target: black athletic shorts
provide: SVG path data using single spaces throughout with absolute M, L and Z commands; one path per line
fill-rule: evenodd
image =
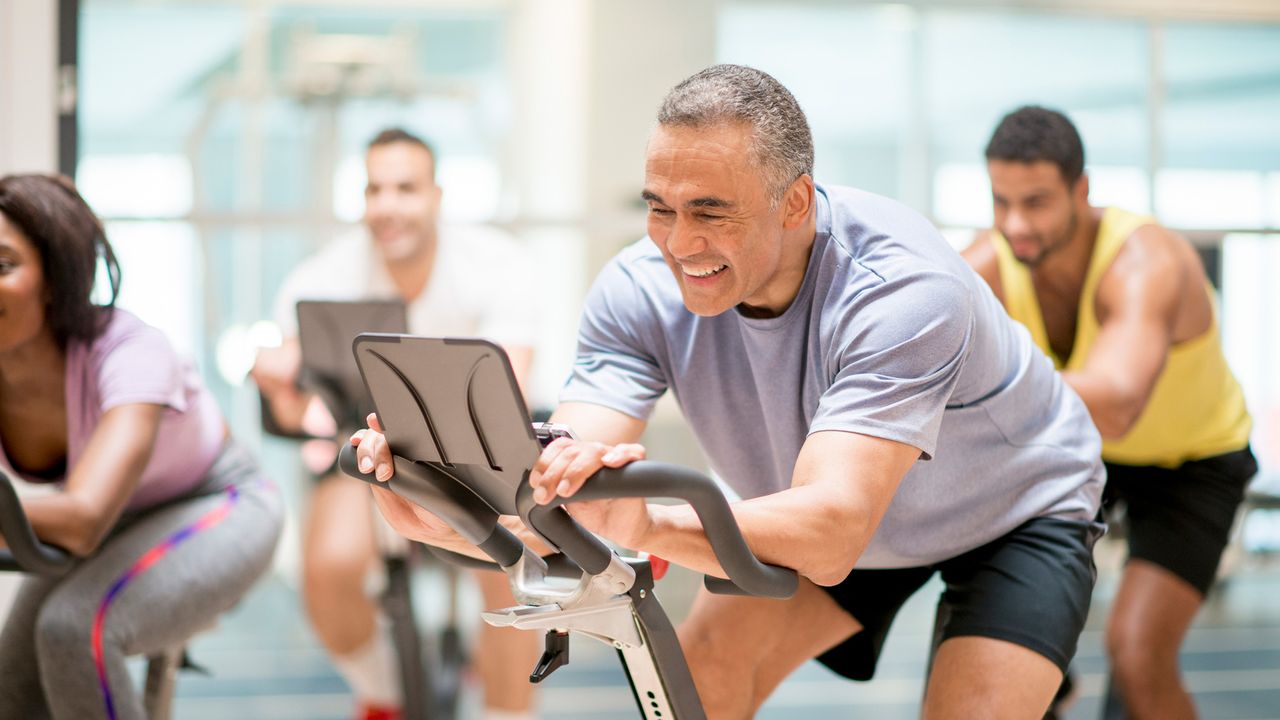
M 1105 463 L 1108 475 L 1103 504 L 1109 518 L 1123 510 L 1124 526 L 1128 535 L 1129 557 L 1142 559 L 1167 569 L 1205 595 L 1214 581 L 1221 555 L 1228 542 L 1236 512 L 1244 497 L 1247 484 L 1259 468 L 1250 447 L 1241 450 L 1183 464 L 1175 469 Z
M 1104 532 L 1100 523 L 1054 518 L 1035 518 L 986 545 L 931 566 L 899 569 L 855 569 L 840 585 L 822 588 L 864 628 L 817 659 L 833 671 L 854 680 L 871 680 L 890 625 L 901 606 L 938 571 L 945 583 L 938 615 L 940 641 L 959 636 L 978 636 L 1008 641 L 1029 648 L 1054 662 L 1064 672 L 1075 652 L 1077 641 L 1086 621 L 1096 574 L 1092 552 L 1094 543 Z

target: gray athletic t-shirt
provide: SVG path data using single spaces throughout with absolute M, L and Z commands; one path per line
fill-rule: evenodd
M 623 250 L 599 275 L 588 297 L 581 324 L 576 361 L 560 401 L 599 404 L 645 420 L 664 391 L 671 389 L 715 472 L 745 499 L 789 488 L 794 465 L 807 434 L 820 431 L 849 431 L 907 443 L 923 453 L 904 479 L 857 567 L 884 568 L 921 566 L 951 558 L 1000 537 L 1030 519 L 1045 516 L 1092 520 L 1097 513 L 1104 477 L 1098 435 L 1081 400 L 1065 384 L 1022 326 L 1012 321 L 986 285 L 923 217 L 892 200 L 850 188 L 818 187 L 816 235 L 803 285 L 791 306 L 778 318 L 752 319 L 734 310 L 704 318 L 685 309 L 676 281 L 657 248 L 647 238 Z M 859 481 L 858 468 L 848 467 L 849 482 Z

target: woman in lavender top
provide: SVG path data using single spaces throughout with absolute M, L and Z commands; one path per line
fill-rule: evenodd
M 143 707 L 124 664 L 125 656 L 152 653 L 181 641 L 237 602 L 268 566 L 281 527 L 281 499 L 248 453 L 232 439 L 215 402 L 190 364 L 176 354 L 162 333 L 113 305 L 120 286 L 120 270 L 98 219 L 67 179 L 37 174 L 0 177 L 0 470 L 31 482 L 55 484 L 58 491 L 27 499 L 23 506 L 37 537 L 76 556 L 75 568 L 60 578 L 26 578 L 0 634 L 0 718 L 143 718 Z M 105 270 L 111 298 L 102 306 L 91 299 L 98 270 Z

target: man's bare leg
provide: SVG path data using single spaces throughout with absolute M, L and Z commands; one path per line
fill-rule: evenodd
M 942 643 L 934 660 L 925 697 L 923 716 L 926 720 L 966 720 L 974 718 L 1020 720 L 1039 720 L 1047 710 L 1064 675 L 1053 662 L 1028 648 L 1009 642 L 990 638 L 965 636 L 953 638 Z
M 349 654 L 367 644 L 374 635 L 376 604 L 365 592 L 365 578 L 377 559 L 369 492 L 365 484 L 358 480 L 337 475 L 327 477 L 316 486 L 312 495 L 304 537 L 303 556 L 303 591 L 308 617 L 322 643 L 331 654 L 339 656 Z
M 1178 655 L 1183 639 L 1204 599 L 1196 588 L 1164 568 L 1141 559 L 1131 559 L 1125 566 L 1108 622 L 1106 642 L 1115 687 L 1119 692 L 1128 715 L 1135 720 L 1150 718 L 1173 720 L 1190 720 L 1196 717 L 1194 703 L 1182 683 Z
M 802 578 L 799 589 L 793 599 L 781 600 L 711 594 L 704 590 L 699 592 L 689 616 L 677 631 L 708 718 L 750 718 L 783 680 L 802 664 L 837 645 L 861 629 L 860 625 L 820 588 Z
M 371 494 L 364 483 L 351 478 L 331 476 L 320 483 L 313 494 L 304 541 L 303 559 L 305 604 L 312 625 L 339 672 L 350 686 L 362 713 L 371 709 L 395 709 L 403 703 L 403 697 L 398 662 L 388 627 L 378 625 L 377 601 L 366 594 L 366 578 L 380 558 L 374 534 Z

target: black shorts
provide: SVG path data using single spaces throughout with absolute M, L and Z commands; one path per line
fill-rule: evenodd
M 840 585 L 824 588 L 864 629 L 816 659 L 835 672 L 854 680 L 871 680 L 890 625 L 901 606 L 938 571 L 947 586 L 940 600 L 937 632 L 939 641 L 962 636 L 978 636 L 1008 641 L 1029 648 L 1054 662 L 1064 672 L 1073 655 L 1087 616 L 1096 575 L 1091 549 L 1104 530 L 1100 523 L 1054 518 L 1035 518 L 986 545 L 931 566 L 899 569 L 855 569 Z
M 1128 534 L 1129 557 L 1143 559 L 1168 570 L 1191 585 L 1203 595 L 1212 585 L 1222 553 L 1228 542 L 1237 509 L 1243 500 L 1248 482 L 1256 474 L 1258 467 L 1250 447 L 1241 450 L 1187 463 L 1175 469 L 1105 463 L 1108 475 L 1103 504 L 1109 518 L 1123 510 L 1124 525 Z

